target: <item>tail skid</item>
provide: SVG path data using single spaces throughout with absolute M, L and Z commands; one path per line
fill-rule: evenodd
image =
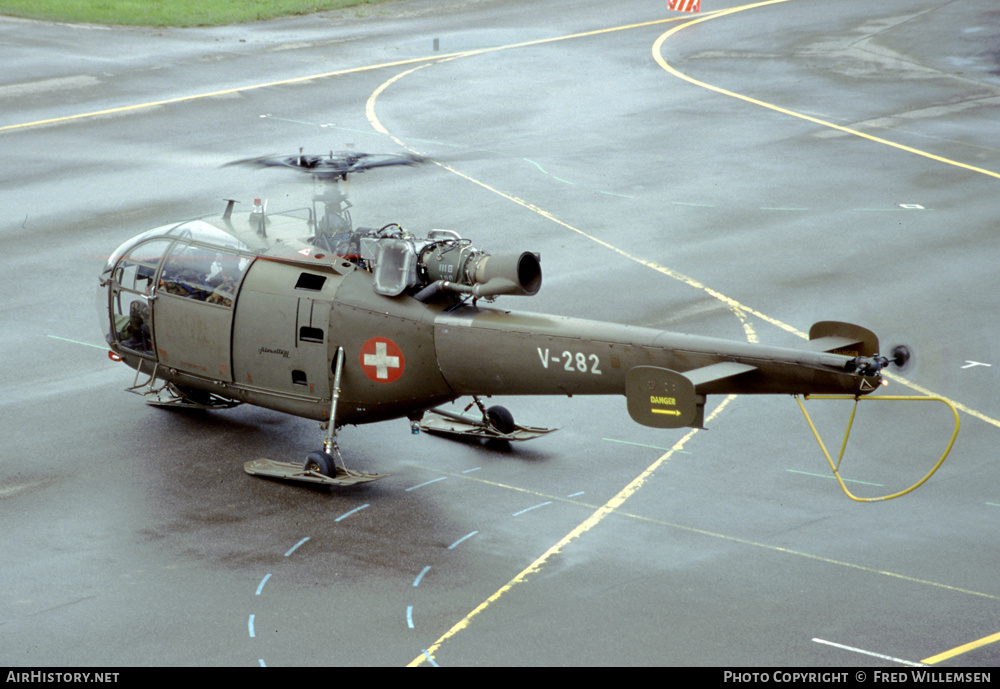
M 878 502 L 893 499 L 910 493 L 927 481 L 940 467 L 950 452 L 958 435 L 960 423 L 958 412 L 953 403 L 943 397 L 925 396 L 879 396 L 857 397 L 838 395 L 807 396 L 803 399 L 831 400 L 854 400 L 854 405 L 846 429 L 837 461 L 833 461 L 814 424 L 806 409 L 802 399 L 797 394 L 795 397 L 824 455 L 844 493 L 851 499 L 858 502 Z M 848 489 L 839 472 L 840 465 L 844 455 L 853 424 L 858 404 L 861 400 L 886 401 L 938 401 L 949 407 L 955 417 L 955 427 L 950 439 L 942 455 L 927 474 L 911 486 L 898 492 L 882 496 L 866 498 L 853 495 Z

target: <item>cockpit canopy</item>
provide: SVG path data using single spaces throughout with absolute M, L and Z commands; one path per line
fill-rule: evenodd
M 101 277 L 109 277 L 115 266 L 126 254 L 132 259 L 148 265 L 155 265 L 163 258 L 174 243 L 178 241 L 185 246 L 213 247 L 230 253 L 254 255 L 254 251 L 237 237 L 201 220 L 195 220 L 187 222 L 165 226 L 150 230 L 131 238 L 116 249 L 107 260 Z
M 118 341 L 125 346 L 140 352 L 151 351 L 149 298 L 158 292 L 180 296 L 222 307 L 232 307 L 240 281 L 256 254 L 251 248 L 232 234 L 199 220 L 153 229 L 130 239 L 113 252 L 102 271 L 98 296 L 98 313 L 108 342 Z

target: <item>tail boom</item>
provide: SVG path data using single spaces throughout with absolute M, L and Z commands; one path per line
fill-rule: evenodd
M 442 374 L 458 395 L 624 394 L 633 405 L 648 406 L 648 397 L 671 398 L 663 391 L 680 387 L 695 402 L 683 404 L 683 414 L 661 413 L 637 415 L 644 419 L 671 420 L 669 427 L 700 425 L 700 410 L 708 394 L 835 394 L 864 395 L 878 388 L 881 381 L 881 367 L 874 352 L 879 343 L 872 332 L 847 324 L 821 324 L 810 345 L 800 349 L 759 345 L 579 319 L 464 307 L 454 312 L 439 315 L 435 321 L 435 345 Z M 489 353 L 486 357 L 469 357 L 469 351 Z

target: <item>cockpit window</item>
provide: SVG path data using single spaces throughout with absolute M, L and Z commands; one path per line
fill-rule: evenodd
M 237 237 L 200 220 L 154 228 L 130 239 L 117 248 L 107 261 L 103 273 L 105 277 L 110 273 L 121 258 L 127 253 L 138 247 L 137 251 L 146 252 L 142 245 L 153 246 L 149 239 L 162 238 L 161 250 L 165 252 L 167 244 L 175 239 L 185 240 L 213 245 L 223 250 L 231 250 L 238 253 L 251 253 L 252 249 Z
M 106 332 L 106 338 L 110 341 L 116 339 L 125 347 L 141 353 L 152 354 L 153 346 L 149 299 L 154 291 L 156 274 L 160 262 L 172 243 L 172 239 L 150 239 L 140 242 L 132 242 L 108 263 L 114 270 L 114 283 L 111 287 L 112 331 Z M 104 316 L 101 322 L 107 322 L 107 302 L 103 301 Z
M 165 260 L 159 282 L 159 288 L 162 292 L 228 307 L 232 306 L 240 280 L 250 261 L 248 257 L 242 256 L 217 249 L 185 244 L 178 242 Z
M 159 264 L 172 242 L 163 238 L 140 243 L 130 250 L 125 259 L 119 263 L 116 276 L 116 282 L 125 288 L 149 294 L 152 288 L 152 284 L 138 284 L 142 281 L 151 282 Z

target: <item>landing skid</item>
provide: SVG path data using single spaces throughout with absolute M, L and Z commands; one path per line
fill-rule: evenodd
M 227 409 L 237 406 L 241 403 L 207 392 L 196 390 L 184 390 L 169 382 L 164 382 L 157 387 L 157 381 L 156 374 L 159 367 L 157 362 L 145 381 L 139 381 L 143 366 L 139 366 L 136 370 L 136 376 L 132 386 L 125 389 L 129 392 L 142 396 L 147 405 L 162 407 L 196 409 Z
M 474 399 L 473 403 L 466 407 L 466 411 L 474 405 L 478 406 L 483 414 L 479 418 L 461 413 L 456 413 L 438 408 L 428 410 L 414 425 L 416 429 L 427 432 L 442 435 L 472 437 L 510 441 L 525 441 L 540 437 L 559 429 L 525 426 L 515 424 L 511 415 L 505 408 L 496 406 L 486 409 L 478 399 Z
M 334 378 L 329 421 L 325 425 L 327 432 L 322 451 L 315 451 L 308 454 L 303 464 L 274 461 L 266 458 L 250 461 L 244 464 L 244 470 L 250 475 L 281 480 L 344 487 L 370 482 L 387 476 L 387 474 L 375 474 L 348 469 L 344 463 L 336 440 L 337 426 L 336 411 L 339 397 L 344 355 L 344 349 L 338 346 L 334 366 Z
M 239 405 L 240 403 L 221 398 L 209 393 L 204 393 L 199 400 L 194 399 L 169 384 L 157 389 L 149 389 L 145 391 L 131 391 L 141 395 L 146 403 L 152 406 L 177 408 L 198 409 L 228 409 Z
M 251 475 L 267 478 L 306 483 L 311 483 L 344 487 L 370 482 L 387 476 L 387 474 L 372 474 L 348 469 L 342 466 L 335 466 L 335 475 L 326 475 L 315 469 L 306 470 L 302 464 L 283 462 L 263 458 L 244 463 L 244 470 Z

